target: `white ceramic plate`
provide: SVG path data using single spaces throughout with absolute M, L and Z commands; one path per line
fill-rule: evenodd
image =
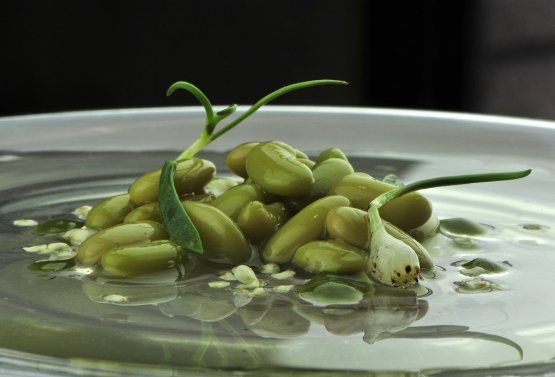
M 434 203 L 435 212 L 441 219 L 463 217 L 493 227 L 485 237 L 457 242 L 444 237 L 426 243 L 440 270 L 437 277 L 422 282 L 433 294 L 399 304 L 370 302 L 366 307 L 313 307 L 284 299 L 266 305 L 277 317 L 267 319 L 273 323 L 290 315 L 290 322 L 259 328 L 254 321 L 245 320 L 245 312 L 267 315 L 247 306 L 226 314 L 226 322 L 193 319 L 185 307 L 175 308 L 177 298 L 189 305 L 191 292 L 183 285 L 145 287 L 125 295 L 138 297 L 132 306 L 101 300 L 116 291 L 114 287 L 68 277 L 30 272 L 25 266 L 38 258 L 20 249 L 42 239 L 11 224 L 17 217 L 47 219 L 124 190 L 133 177 L 162 163 L 192 142 L 204 121 L 201 107 L 82 112 L 0 118 L 0 306 L 0 371 L 21 375 L 61 375 L 66 374 L 131 375 L 152 367 L 151 375 L 225 375 L 230 370 L 255 376 L 319 371 L 324 375 L 408 372 L 432 375 L 546 374 L 555 370 L 555 304 L 550 290 L 555 286 L 555 209 L 553 205 L 555 126 L 553 122 L 462 114 L 376 109 L 268 106 L 206 149 L 222 166 L 220 153 L 244 141 L 279 139 L 312 154 L 333 146 L 343 149 L 357 167 L 378 176 L 393 172 L 407 182 L 435 176 L 533 168 L 533 173 L 523 180 L 427 190 L 424 194 Z M 482 277 L 495 285 L 492 292 L 467 294 L 457 292 L 458 283 L 467 280 L 455 262 L 483 257 L 511 265 L 507 273 Z M 217 302 L 239 306 L 218 296 Z

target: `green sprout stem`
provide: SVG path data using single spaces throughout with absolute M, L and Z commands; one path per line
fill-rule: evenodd
M 264 105 L 289 92 L 309 87 L 321 85 L 346 85 L 347 82 L 339 80 L 321 79 L 296 83 L 285 86 L 267 95 L 254 104 L 250 108 L 228 124 L 216 132 L 215 127 L 219 122 L 235 112 L 236 105 L 231 105 L 215 114 L 211 103 L 204 93 L 195 86 L 187 82 L 182 81 L 174 83 L 167 91 L 167 95 L 171 95 L 175 90 L 180 89 L 187 90 L 195 96 L 203 106 L 206 114 L 205 123 L 205 127 L 197 139 L 184 151 L 176 159 L 180 160 L 192 157 L 210 143 L 226 133 L 251 115 Z
M 295 83 L 281 88 L 265 96 L 249 108 L 242 114 L 215 133 L 215 128 L 221 121 L 236 112 L 237 105 L 233 104 L 215 113 L 209 98 L 198 88 L 189 82 L 179 81 L 169 87 L 166 95 L 170 95 L 179 89 L 189 91 L 201 103 L 205 111 L 205 121 L 204 128 L 194 142 L 174 160 L 166 161 L 159 182 L 159 203 L 162 220 L 172 240 L 178 244 L 185 252 L 203 253 L 202 241 L 199 233 L 182 204 L 174 185 L 174 175 L 178 161 L 191 158 L 210 143 L 226 133 L 243 121 L 265 104 L 291 91 L 319 85 L 346 85 L 346 81 L 323 79 Z
M 370 227 L 369 231 L 372 233 L 378 229 L 383 228 L 383 223 L 378 211 L 379 208 L 391 201 L 405 194 L 419 190 L 440 187 L 477 183 L 500 181 L 519 179 L 527 176 L 531 173 L 531 169 L 526 170 L 506 172 L 487 173 L 452 176 L 445 176 L 421 180 L 401 187 L 390 190 L 376 197 L 370 204 L 368 212 L 370 223 Z

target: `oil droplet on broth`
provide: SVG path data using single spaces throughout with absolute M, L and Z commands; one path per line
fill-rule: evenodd
M 547 230 L 550 228 L 548 226 L 540 225 L 542 224 L 530 223 L 525 223 L 523 224 L 519 224 L 519 228 L 520 227 L 525 230 L 532 231 L 542 231 Z
M 453 283 L 458 287 L 454 289 L 456 292 L 465 294 L 482 293 L 486 293 L 499 290 L 499 291 L 508 289 L 508 287 L 492 281 L 477 277 L 471 279 L 459 281 Z
M 462 238 L 470 238 L 477 237 L 485 235 L 489 232 L 495 228 L 490 225 L 481 224 L 464 218 L 452 218 L 450 219 L 444 219 L 440 221 L 439 229 L 440 233 L 441 233 L 447 237 L 455 239 Z

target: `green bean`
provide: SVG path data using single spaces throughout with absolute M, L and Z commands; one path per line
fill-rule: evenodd
M 225 164 L 232 173 L 243 178 L 247 178 L 248 176 L 246 168 L 245 163 L 247 156 L 254 146 L 259 145 L 259 142 L 248 142 L 239 145 L 227 153 L 225 160 Z
M 130 201 L 130 195 L 126 193 L 106 199 L 95 205 L 89 212 L 86 219 L 85 224 L 87 227 L 95 229 L 104 229 L 119 224 L 128 213 L 132 211 L 133 207 Z
M 320 153 L 317 158 L 315 162 L 320 163 L 330 158 L 338 158 L 343 160 L 348 161 L 348 159 L 346 155 L 338 148 L 328 148 Z
M 354 171 L 349 162 L 338 158 L 331 157 L 313 166 L 313 172 L 314 182 L 309 193 L 302 196 L 291 198 L 287 198 L 285 201 L 288 206 L 293 212 L 297 212 L 313 201 L 322 197 L 340 180 L 347 175 L 352 174 Z
M 298 160 L 296 161 L 300 162 L 305 165 L 310 169 L 312 170 L 315 167 L 316 163 L 316 162 L 307 158 L 303 158 L 301 157 L 296 159 Z
M 151 243 L 143 246 L 128 246 L 112 249 L 103 254 L 101 261 L 101 265 L 105 271 L 116 276 L 130 277 L 160 271 L 175 267 L 179 250 L 179 247 L 170 241 L 155 241 Z
M 270 193 L 287 197 L 304 195 L 310 191 L 313 181 L 312 171 L 305 165 L 297 159 L 296 153 L 295 149 L 279 141 L 271 141 L 258 144 L 252 148 L 246 159 L 246 167 L 248 175 L 255 183 L 259 184 L 262 188 Z
M 298 248 L 293 257 L 292 262 L 295 265 L 310 273 L 320 273 L 324 272 L 340 274 L 353 274 L 368 270 L 367 261 L 367 255 L 363 250 L 337 240 L 317 240 L 305 244 Z
M 382 218 L 405 231 L 417 228 L 425 223 L 429 219 L 432 214 L 432 207 L 430 202 L 424 197 L 418 193 L 414 192 L 395 199 L 381 207 L 379 211 Z M 355 173 L 346 176 L 339 181 L 329 190 L 328 195 L 340 195 L 349 198 L 353 206 L 362 210 L 368 210 L 369 205 L 372 200 L 381 194 L 396 187 L 361 174 Z
M 99 261 L 103 254 L 112 249 L 124 246 L 146 245 L 153 241 L 167 238 L 167 233 L 162 225 L 156 222 L 144 221 L 145 222 L 122 224 L 101 230 L 83 242 L 80 246 L 76 258 L 77 262 L 84 265 L 94 265 Z
M 134 209 L 126 215 L 122 222 L 129 223 L 147 220 L 162 223 L 159 206 L 158 202 L 152 202 L 150 203 L 144 204 Z
M 159 204 L 158 202 L 153 202 L 144 204 L 134 209 L 126 215 L 122 222 L 126 223 L 139 222 L 147 220 L 162 223 L 160 211 Z M 196 201 L 204 203 L 208 203 L 213 200 L 213 196 L 209 194 L 200 194 L 196 195 L 186 195 L 182 198 L 182 202 L 189 200 L 190 201 Z
M 192 222 L 198 231 L 203 245 L 203 252 L 202 257 L 214 262 L 222 263 L 239 264 L 248 260 L 251 255 L 251 248 L 245 237 L 235 223 L 220 210 L 207 204 L 191 201 L 184 201 L 183 204 Z
M 283 203 L 277 202 L 267 205 L 259 201 L 251 201 L 243 207 L 237 219 L 237 224 L 250 242 L 257 245 L 266 239 L 276 231 L 282 225 L 289 219 L 286 207 Z
M 255 184 L 244 183 L 230 189 L 212 201 L 209 205 L 216 207 L 233 220 L 236 220 L 242 208 L 248 203 L 252 201 L 263 201 L 267 197 L 261 187 Z
M 207 160 L 194 157 L 192 158 L 178 161 L 174 178 L 176 190 L 180 195 L 197 193 L 198 194 L 203 192 L 203 188 L 214 176 L 216 169 L 214 164 Z M 134 181 L 129 188 L 130 197 L 133 204 L 139 205 L 156 201 L 158 198 L 159 182 L 161 173 L 161 169 L 156 169 L 141 176 Z
M 330 210 L 326 218 L 326 229 L 327 237 L 331 239 L 337 239 L 359 248 L 367 250 L 369 246 L 368 237 L 368 219 L 367 212 L 356 208 L 344 206 L 342 207 L 337 207 Z
M 315 201 L 310 204 L 294 216 L 275 233 L 270 238 L 265 244 L 262 250 L 262 257 L 266 262 L 285 263 L 290 261 L 298 247 L 304 244 L 318 239 L 323 236 L 325 229 L 325 222 L 327 214 L 332 208 L 343 206 L 348 206 L 350 203 L 348 199 L 342 196 L 328 196 Z

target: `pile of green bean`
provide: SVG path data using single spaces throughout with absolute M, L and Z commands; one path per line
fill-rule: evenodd
M 272 262 L 309 273 L 353 274 L 369 270 L 368 206 L 373 199 L 395 187 L 360 172 L 356 172 L 344 153 L 336 148 L 326 149 L 312 160 L 301 151 L 279 141 L 242 143 L 228 153 L 225 160 L 229 171 L 239 178 L 235 179 L 216 177 L 216 166 L 210 161 L 196 157 L 178 160 L 174 179 L 176 190 L 186 211 L 199 234 L 204 250 L 198 258 L 210 264 L 228 269 L 230 265 L 267 263 Z M 108 274 L 127 277 L 173 268 L 179 263 L 188 263 L 179 246 L 172 242 L 162 222 L 158 201 L 159 184 L 161 168 L 142 175 L 131 184 L 127 193 L 108 198 L 93 207 L 86 218 L 86 227 L 99 230 L 80 245 L 76 258 L 81 265 L 100 266 Z M 431 203 L 420 194 L 413 192 L 398 198 L 380 208 L 380 215 L 392 230 L 408 232 L 423 226 L 433 217 Z

